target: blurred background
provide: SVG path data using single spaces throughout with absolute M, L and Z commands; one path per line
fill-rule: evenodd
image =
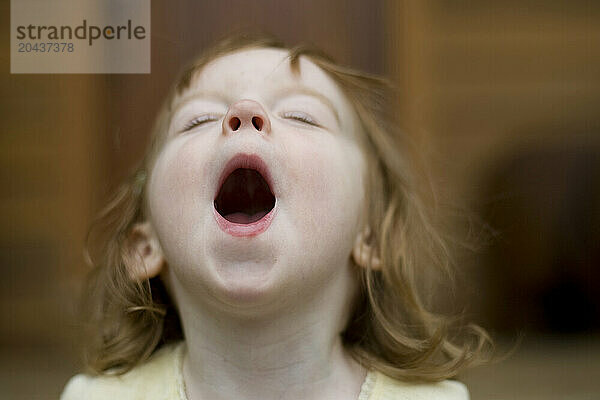
M 83 239 L 91 219 L 111 190 L 141 156 L 155 113 L 180 69 L 209 42 L 241 28 L 272 32 L 289 43 L 312 42 L 347 65 L 391 77 L 401 90 L 397 109 L 429 163 L 435 184 L 455 202 L 474 209 L 498 233 L 491 243 L 476 254 L 460 256 L 460 297 L 468 306 L 468 316 L 491 332 L 501 349 L 507 349 L 522 332 L 525 337 L 513 356 L 500 364 L 474 369 L 459 377 L 468 385 L 473 399 L 600 399 L 600 177 L 600 2 L 576 0 L 481 0 L 477 1 L 445 0 L 310 0 L 290 2 L 278 0 L 152 1 L 152 62 L 150 75 L 11 75 L 9 59 L 10 1 L 2 0 L 1 9 L 0 142 L 0 268 L 0 397 L 8 399 L 56 399 L 69 377 L 82 368 L 73 339 L 78 328 L 73 314 L 80 284 L 87 270 L 82 257 Z

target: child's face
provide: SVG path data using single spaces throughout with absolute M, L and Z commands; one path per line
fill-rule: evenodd
M 147 192 L 151 223 L 159 239 L 165 259 L 175 280 L 175 296 L 202 296 L 206 300 L 235 306 L 282 305 L 294 301 L 301 301 L 323 285 L 339 282 L 340 274 L 352 275 L 349 258 L 358 230 L 364 195 L 363 177 L 365 162 L 357 140 L 359 134 L 357 117 L 343 93 L 323 71 L 307 59 L 301 58 L 299 76 L 292 73 L 286 51 L 274 49 L 251 49 L 228 54 L 209 63 L 182 95 L 175 100 L 168 137 L 152 169 Z M 263 177 L 251 172 L 230 174 L 234 158 L 242 163 L 232 167 L 259 169 Z

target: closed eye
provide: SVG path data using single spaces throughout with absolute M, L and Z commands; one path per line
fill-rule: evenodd
M 186 132 L 196 127 L 207 123 L 217 121 L 221 118 L 219 116 L 210 114 L 206 114 L 195 118 L 186 123 L 182 129 L 182 132 Z
M 297 121 L 310 125 L 319 127 L 321 125 L 311 116 L 303 112 L 296 111 L 293 111 L 289 112 L 284 112 L 282 115 L 283 118 Z

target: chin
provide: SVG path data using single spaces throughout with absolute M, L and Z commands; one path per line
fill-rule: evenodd
M 230 261 L 215 263 L 213 271 L 215 277 L 215 281 L 213 287 L 213 293 L 218 299 L 218 300 L 226 305 L 233 306 L 235 310 L 248 309 L 266 305 L 281 296 L 281 284 L 277 284 L 281 280 L 276 267 L 272 262 L 258 262 L 254 260 L 247 260 L 235 262 Z

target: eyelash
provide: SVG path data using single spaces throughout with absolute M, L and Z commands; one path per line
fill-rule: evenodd
M 317 121 L 310 116 L 304 113 L 300 112 L 286 112 L 282 114 L 282 117 L 286 119 L 290 119 L 310 125 L 315 126 L 320 126 Z M 181 132 L 186 132 L 196 127 L 204 124 L 210 122 L 217 121 L 219 118 L 213 115 L 203 115 L 193 119 L 184 125 Z
M 301 112 L 286 112 L 282 114 L 282 117 L 286 119 L 290 119 L 294 120 L 314 126 L 320 126 L 317 121 L 312 118 L 311 116 Z
M 216 121 L 220 118 L 214 115 L 203 115 L 193 119 L 187 123 L 186 123 L 182 129 L 182 132 L 186 132 L 198 126 L 206 123 Z

